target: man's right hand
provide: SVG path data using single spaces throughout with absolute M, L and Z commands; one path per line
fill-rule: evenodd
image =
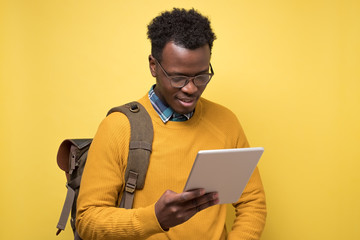
M 155 211 L 158 221 L 163 229 L 167 230 L 171 227 L 173 227 L 187 221 L 198 212 L 211 206 L 216 205 L 219 201 L 217 192 L 205 193 L 205 189 L 196 189 L 194 190 L 188 191 L 180 193 L 176 193 L 170 190 L 165 191 L 164 193 L 156 203 L 155 206 Z

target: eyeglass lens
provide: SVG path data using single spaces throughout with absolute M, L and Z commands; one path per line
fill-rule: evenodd
M 203 86 L 207 84 L 210 80 L 211 79 L 211 75 L 205 74 L 203 75 L 199 75 L 194 77 L 178 76 L 173 77 L 169 77 L 172 85 L 174 87 L 176 87 L 180 88 L 185 86 L 186 85 L 187 85 L 191 78 L 192 80 L 193 78 L 193 83 L 197 86 Z

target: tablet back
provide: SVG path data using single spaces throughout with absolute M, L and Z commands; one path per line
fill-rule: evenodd
M 198 188 L 204 188 L 208 192 L 218 192 L 219 196 L 220 204 L 236 202 L 240 197 L 258 162 L 263 153 L 264 148 L 260 147 L 254 148 L 243 148 L 229 149 L 207 150 L 199 151 L 196 158 L 186 184 L 184 190 L 185 191 Z

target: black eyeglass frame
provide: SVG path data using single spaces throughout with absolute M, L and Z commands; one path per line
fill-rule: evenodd
M 193 79 L 193 83 L 196 87 L 200 87 L 205 86 L 209 83 L 214 74 L 214 72 L 211 63 L 209 63 L 210 69 L 210 73 L 198 74 L 200 75 L 192 76 L 178 75 L 170 76 L 157 59 L 154 58 L 154 59 L 158 64 L 162 70 L 164 74 L 169 80 L 172 87 L 177 88 L 182 88 L 187 85 L 190 81 L 192 79 Z M 205 75 L 208 76 L 208 80 L 206 82 L 199 84 L 196 80 L 196 79 L 200 79 L 198 78 Z M 184 83 L 181 85 L 173 85 L 183 81 L 175 81 L 176 78 L 180 78 L 185 79 Z

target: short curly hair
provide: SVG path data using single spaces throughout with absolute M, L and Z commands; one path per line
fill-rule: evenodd
M 202 15 L 194 9 L 187 10 L 183 9 L 175 8 L 171 11 L 167 11 L 163 12 L 152 20 L 148 26 L 148 30 L 147 35 L 151 42 L 151 53 L 158 61 L 162 61 L 162 53 L 163 49 L 168 42 L 172 41 L 177 45 L 189 49 L 195 49 L 203 46 L 208 43 L 211 52 L 213 42 L 216 38 L 216 37 L 210 25 L 210 22 L 208 18 Z

